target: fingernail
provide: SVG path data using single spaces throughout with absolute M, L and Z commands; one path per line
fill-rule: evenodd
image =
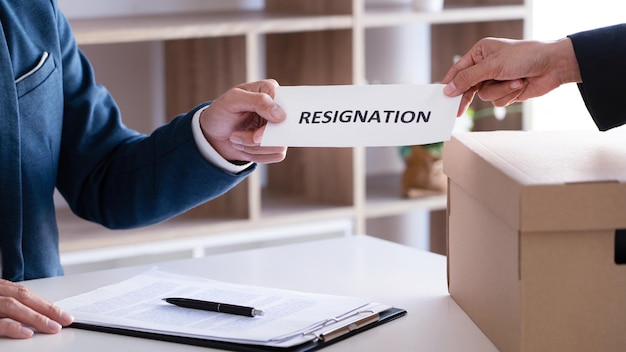
M 236 136 L 231 136 L 230 139 L 231 142 L 235 144 L 243 144 L 243 142 L 241 138 Z
M 510 88 L 512 89 L 516 89 L 520 88 L 524 85 L 524 81 L 518 79 L 513 81 L 510 84 Z
M 274 105 L 271 110 L 270 113 L 274 118 L 278 119 L 282 118 L 282 109 L 278 104 L 274 104 Z
M 28 328 L 24 327 L 20 327 L 19 332 L 20 336 L 24 338 L 29 338 L 33 336 L 34 335 L 34 331 Z
M 48 319 L 47 324 L 48 328 L 56 332 L 61 330 L 62 326 L 58 323 L 55 321 L 51 319 Z
M 455 96 L 456 94 L 456 85 L 453 83 L 455 82 L 449 82 L 444 88 L 444 94 L 448 96 Z
M 68 324 L 68 325 L 72 323 L 74 321 L 74 317 L 70 314 L 66 312 L 62 312 L 61 317 L 64 323 Z
M 240 151 L 244 151 L 244 146 L 241 144 L 233 143 L 232 145 L 233 149 Z

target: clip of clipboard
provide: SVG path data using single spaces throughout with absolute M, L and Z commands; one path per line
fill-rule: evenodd
M 327 323 L 323 325 L 319 332 L 313 332 L 312 334 L 316 336 L 316 338 L 324 342 L 328 342 L 354 331 L 361 329 L 370 324 L 372 324 L 378 321 L 380 317 L 378 313 L 368 310 L 366 311 L 360 311 L 353 314 L 342 319 L 330 319 Z M 362 318 L 358 316 L 365 314 Z M 356 317 L 357 320 L 350 319 Z
M 314 335 L 316 338 L 308 343 L 296 347 L 289 352 L 306 352 L 315 351 L 346 339 L 381 325 L 397 319 L 406 315 L 407 311 L 403 309 L 393 307 L 379 312 L 367 311 L 360 311 L 346 317 L 336 320 L 330 319 L 326 325 L 314 332 L 308 333 Z M 341 324 L 335 325 L 332 321 L 336 322 L 341 322 Z

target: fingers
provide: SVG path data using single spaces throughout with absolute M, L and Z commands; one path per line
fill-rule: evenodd
M 202 113 L 200 117 L 200 125 L 206 139 L 221 156 L 228 160 L 252 161 L 264 163 L 281 161 L 285 158 L 286 148 L 275 148 L 261 147 L 260 145 L 265 127 L 268 122 L 278 123 L 283 121 L 286 117 L 286 113 L 274 100 L 276 90 L 278 83 L 274 80 L 269 79 L 261 81 L 242 84 L 231 89 L 215 101 L 206 109 Z
M 254 146 L 250 147 L 246 146 L 240 146 L 240 156 L 235 159 L 238 160 L 253 162 L 263 164 L 277 163 L 282 161 L 285 159 L 287 152 L 287 147 L 262 147 Z
M 447 85 L 444 89 L 445 94 L 452 97 L 463 94 L 481 82 L 487 80 L 494 78 L 496 67 L 490 67 L 494 65 L 487 64 L 490 61 L 485 61 L 491 51 L 490 45 L 494 44 L 493 38 L 484 38 L 476 43 L 472 48 L 455 63 L 451 67 L 443 78 L 442 83 Z
M 62 326 L 66 326 L 72 323 L 73 319 L 70 315 L 61 311 L 57 306 L 39 297 L 21 285 L 2 280 L 0 280 L 0 335 L 15 338 L 28 338 L 36 331 L 44 333 L 56 333 L 60 331 Z
M 472 102 L 477 89 L 475 87 L 471 87 L 468 91 L 464 93 L 457 113 L 457 117 L 461 117 L 464 113 L 469 107 L 471 103 Z
M 240 84 L 237 88 L 252 92 L 264 93 L 270 95 L 273 99 L 275 96 L 275 90 L 279 85 L 277 81 L 273 79 L 267 79 L 258 81 Z
M 442 81 L 445 85 L 444 94 L 452 97 L 464 95 L 458 111 L 459 116 L 467 109 L 476 94 L 483 100 L 492 102 L 497 106 L 507 105 L 517 100 L 524 90 L 525 80 L 520 77 L 526 77 L 527 69 L 525 60 L 520 64 L 515 60 L 519 57 L 515 50 L 519 48 L 519 41 L 495 38 L 484 38 L 479 41 L 461 58 L 449 70 Z
M 232 147 L 240 152 L 237 157 L 236 155 L 234 160 L 246 161 L 260 163 L 264 164 L 275 163 L 279 162 L 285 159 L 287 151 L 287 147 L 272 147 L 250 146 L 246 146 L 241 144 L 237 144 Z
M 287 147 L 282 147 L 260 146 L 261 140 L 265 127 L 258 129 L 259 130 L 237 133 L 231 136 L 232 148 L 240 152 L 239 156 L 236 160 L 243 160 L 261 163 L 274 163 L 282 161 L 286 157 Z
M 521 98 L 528 84 L 527 79 L 515 79 L 517 80 L 505 81 L 488 81 L 480 83 L 478 86 L 470 87 L 463 95 L 457 114 L 457 116 L 461 116 L 469 107 L 475 95 L 478 94 L 479 98 L 484 101 L 490 101 L 494 106 L 501 107 L 509 105 L 516 102 L 523 101 Z
M 463 95 L 457 114 L 457 116 L 461 116 L 465 112 L 472 102 L 476 92 L 480 88 L 478 87 L 484 79 L 485 69 L 481 70 L 480 61 L 485 58 L 482 52 L 481 45 L 482 41 L 478 41 L 472 49 L 457 61 L 449 70 L 443 78 L 442 83 L 447 85 L 444 88 L 444 94 L 451 97 Z
M 34 331 L 24 326 L 20 323 L 11 319 L 7 318 L 2 318 L 4 319 L 0 319 L 0 337 L 6 337 L 16 339 L 26 339 L 31 337 L 34 335 Z
M 231 94 L 225 94 L 226 104 L 231 104 L 235 113 L 248 112 L 254 112 L 266 120 L 272 122 L 281 122 L 286 118 L 286 114 L 282 108 L 274 102 L 275 91 L 278 86 L 277 80 L 269 79 L 248 83 L 237 86 Z
M 478 94 L 481 100 L 492 102 L 494 106 L 502 107 L 518 101 L 520 96 L 523 92 L 527 85 L 527 80 L 523 79 L 515 79 L 517 80 L 505 81 L 492 81 L 484 82 L 478 90 Z

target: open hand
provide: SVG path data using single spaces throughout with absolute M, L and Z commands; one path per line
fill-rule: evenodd
M 72 323 L 73 317 L 67 313 L 61 311 L 59 307 L 39 297 L 22 285 L 4 280 L 0 280 L 0 336 L 19 339 L 23 339 L 31 337 L 35 331 L 50 334 L 57 333 L 61 330 L 62 326 L 66 326 Z

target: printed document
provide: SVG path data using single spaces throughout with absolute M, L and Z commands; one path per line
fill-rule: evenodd
M 456 115 L 462 96 L 451 98 L 443 94 L 444 84 L 423 84 L 421 85 L 346 85 L 324 86 L 281 86 L 276 89 L 275 101 L 286 111 L 287 119 L 280 123 L 268 123 L 265 129 L 261 144 L 265 146 L 313 147 L 403 146 L 427 144 L 444 141 L 450 138 L 456 119 Z
M 320 334 L 341 324 L 348 324 L 391 307 L 375 303 L 363 298 L 316 294 L 228 283 L 173 273 L 154 268 L 130 279 L 57 302 L 61 308 L 73 314 L 77 323 L 186 337 L 190 337 L 231 342 L 283 347 L 292 346 L 317 338 Z M 253 307 L 265 311 L 263 316 L 250 317 L 178 307 L 162 301 L 167 297 L 184 297 Z

